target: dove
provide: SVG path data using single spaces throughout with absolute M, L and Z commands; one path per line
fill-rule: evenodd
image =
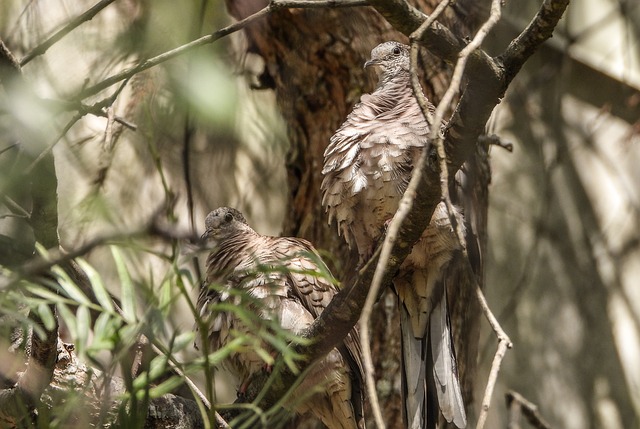
M 234 208 L 221 207 L 208 214 L 205 221 L 206 230 L 202 237 L 211 250 L 206 261 L 206 278 L 197 300 L 197 310 L 208 329 L 207 336 L 210 351 L 222 349 L 244 335 L 249 336 L 260 330 L 260 321 L 270 321 L 289 334 L 301 334 L 323 311 L 338 291 L 335 280 L 312 244 L 304 239 L 289 237 L 275 237 L 259 234 L 250 227 L 242 214 Z M 330 429 L 364 429 L 362 385 L 363 374 L 358 334 L 355 328 L 348 335 L 341 346 L 333 350 L 313 365 L 284 407 L 300 414 L 311 413 Z M 222 365 L 240 379 L 240 393 L 250 383 L 251 378 L 265 369 L 266 363 L 262 351 L 274 354 L 273 347 L 263 338 L 258 347 L 233 347 Z M 241 317 L 242 312 L 248 312 L 251 317 Z M 226 309 L 234 306 L 238 311 Z
M 321 187 L 322 203 L 328 215 L 329 223 L 336 223 L 338 232 L 350 246 L 357 248 L 361 265 L 370 258 L 388 223 L 393 217 L 423 151 L 428 149 L 430 128 L 413 93 L 410 78 L 409 46 L 390 40 L 375 47 L 365 66 L 379 69 L 378 83 L 374 93 L 364 95 L 332 137 L 324 153 L 323 176 Z M 402 341 L 402 390 L 405 427 L 412 429 L 438 426 L 439 414 L 459 428 L 466 428 L 466 415 L 459 382 L 447 308 L 446 288 L 442 284 L 443 272 L 460 245 L 451 224 L 446 205 L 441 201 L 436 207 L 428 226 L 403 263 L 393 282 L 399 305 Z

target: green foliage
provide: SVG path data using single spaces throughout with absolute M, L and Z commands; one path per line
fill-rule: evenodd
M 271 385 L 277 382 L 278 365 L 283 364 L 291 371 L 298 374 L 301 358 L 291 347 L 309 342 L 282 328 L 277 320 L 265 319 L 262 313 L 263 302 L 241 290 L 215 285 L 209 287 L 229 296 L 228 300 L 212 305 L 207 316 L 197 315 L 192 298 L 195 281 L 190 271 L 182 267 L 175 256 L 148 252 L 161 257 L 165 271 L 159 280 L 139 280 L 133 269 L 141 250 L 121 245 L 110 245 L 109 250 L 117 276 L 109 282 L 87 259 L 76 258 L 77 265 L 85 274 L 83 281 L 75 281 L 66 262 L 55 263 L 54 257 L 40 248 L 41 258 L 52 264 L 51 276 L 43 278 L 26 276 L 22 273 L 5 269 L 2 274 L 7 281 L 0 296 L 0 316 L 25 332 L 32 331 L 43 338 L 45 332 L 28 317 L 29 311 L 37 314 L 47 330 L 55 327 L 55 309 L 60 322 L 64 342 L 74 344 L 74 363 L 80 368 L 72 380 L 59 367 L 54 384 L 67 386 L 48 395 L 47 406 L 39 411 L 42 427 L 57 428 L 80 422 L 102 426 L 139 427 L 143 425 L 149 401 L 182 388 L 186 377 L 201 378 L 205 373 L 205 397 L 218 408 L 214 374 L 232 353 L 256 353 L 264 362 L 265 368 L 271 367 L 271 377 L 253 403 L 234 406 L 245 410 L 238 419 L 239 427 L 250 427 L 258 421 L 268 421 L 271 427 L 277 427 L 288 420 L 289 413 L 282 411 L 282 402 L 269 410 L 258 410 L 257 405 Z M 218 312 L 228 312 L 242 321 L 242 327 L 231 333 L 232 338 L 224 348 L 210 351 L 206 340 L 207 326 Z M 174 326 L 172 320 L 180 304 L 186 304 L 199 331 L 195 332 L 191 324 Z M 280 276 L 290 274 L 285 266 L 259 266 L 255 276 Z M 296 274 L 323 276 L 334 281 L 325 266 L 316 260 L 321 272 L 302 270 Z M 200 334 L 203 347 L 202 354 L 195 354 L 193 347 L 195 336 Z M 136 352 L 145 350 L 145 359 L 136 362 Z M 141 334 L 148 340 L 149 346 L 140 345 Z M 288 404 L 304 398 L 287 397 Z M 117 379 L 120 387 L 115 389 L 109 388 Z M 2 339 L 9 338 L 9 333 L 2 330 Z M 132 365 L 139 369 L 132 374 Z

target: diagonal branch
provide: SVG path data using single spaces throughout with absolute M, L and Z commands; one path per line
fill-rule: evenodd
M 210 44 L 226 36 L 242 29 L 253 22 L 263 18 L 271 13 L 284 8 L 358 7 L 359 6 L 365 6 L 367 3 L 361 0 L 348 0 L 344 1 L 326 0 L 308 1 L 310 0 L 271 0 L 267 6 L 241 20 L 214 32 L 152 58 L 146 60 L 137 65 L 126 69 L 94 85 L 83 90 L 74 98 L 79 99 L 83 99 L 95 94 L 105 89 L 114 84 L 129 78 L 136 74 L 170 60 L 205 45 Z
M 519 415 L 524 414 L 531 425 L 537 429 L 551 429 L 550 425 L 539 412 L 536 405 L 525 398 L 517 392 L 510 390 L 505 396 L 510 415 L 509 426 L 519 427 Z
M 37 46 L 21 59 L 20 66 L 23 66 L 39 55 L 43 55 L 48 49 L 80 25 L 90 20 L 98 13 L 107 6 L 116 0 L 101 0 L 93 6 L 83 13 L 74 18 L 62 28 L 42 43 Z
M 535 16 L 524 31 L 511 42 L 503 54 L 500 55 L 499 59 L 502 63 L 505 70 L 507 84 L 510 82 L 530 56 L 536 51 L 539 46 L 551 37 L 554 29 L 568 5 L 569 0 L 545 0 Z
M 457 114 L 450 123 L 451 127 L 446 141 L 448 158 L 452 161 L 451 170 L 456 171 L 462 163 L 473 151 L 476 140 L 483 131 L 486 123 L 494 107 L 499 103 L 511 81 L 528 58 L 547 40 L 552 36 L 553 31 L 568 5 L 569 0 L 545 0 L 527 28 L 514 40 L 500 57 L 493 58 L 479 48 L 469 55 L 465 74 L 462 81 L 468 81 L 468 86 L 459 104 Z M 428 17 L 408 4 L 405 0 L 371 0 L 368 2 L 396 28 L 408 36 L 417 29 Z M 418 41 L 435 55 L 450 63 L 455 63 L 466 44 L 444 26 L 436 22 L 423 32 Z

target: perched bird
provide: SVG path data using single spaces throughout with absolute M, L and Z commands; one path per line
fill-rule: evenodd
M 388 221 L 393 217 L 421 154 L 428 146 L 429 127 L 413 94 L 410 79 L 409 47 L 393 41 L 380 44 L 373 49 L 365 67 L 374 66 L 380 69 L 378 86 L 372 94 L 365 94 L 332 137 L 324 155 L 322 190 L 322 203 L 328 213 L 330 223 L 337 222 L 338 231 L 350 245 L 357 247 L 361 264 L 368 260 Z M 436 208 L 429 225 L 402 265 L 393 282 L 400 306 L 402 343 L 402 371 L 404 412 L 406 428 L 436 427 L 439 417 L 438 408 L 446 420 L 461 428 L 466 427 L 466 417 L 458 379 L 447 311 L 446 293 L 441 281 L 444 269 L 459 246 L 445 204 L 441 202 Z
M 299 334 L 320 315 L 338 291 L 333 278 L 312 244 L 304 239 L 266 236 L 257 233 L 248 225 L 243 215 L 237 209 L 222 207 L 210 212 L 205 220 L 206 230 L 203 236 L 211 250 L 206 261 L 206 281 L 199 294 L 197 308 L 208 329 L 208 339 L 211 350 L 217 350 L 244 336 L 255 336 L 271 323 L 290 334 Z M 331 429 L 364 429 L 361 353 L 357 330 L 353 329 L 345 339 L 342 345 L 313 365 L 285 407 L 299 414 L 311 413 Z M 275 335 L 259 337 L 255 347 L 232 347 L 224 365 L 241 380 L 240 391 L 247 387 L 252 377 L 266 368 L 264 354 L 276 354 L 275 347 L 268 340 Z M 314 389 L 320 390 L 301 402 Z

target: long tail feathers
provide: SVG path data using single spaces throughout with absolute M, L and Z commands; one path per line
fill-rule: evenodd
M 403 305 L 400 305 L 401 328 L 402 342 L 402 384 L 404 409 L 403 410 L 405 426 L 408 429 L 420 429 L 425 427 L 427 416 L 427 391 L 426 368 L 427 349 L 425 339 L 416 338 L 413 333 L 412 325 L 410 320 L 409 313 Z
M 433 362 L 433 372 L 439 407 L 443 415 L 448 422 L 452 422 L 459 428 L 465 428 L 467 423 L 462 395 L 458 379 L 456 362 L 453 348 L 445 294 L 439 304 L 433 309 L 430 318 L 431 347 Z
M 405 425 L 406 429 L 422 429 L 428 427 L 437 427 L 438 416 L 437 412 L 438 408 L 446 420 L 461 429 L 465 428 L 467 423 L 463 400 L 459 383 L 446 304 L 446 295 L 431 312 L 429 324 L 429 334 L 422 338 L 415 338 L 409 314 L 404 305 L 400 305 L 402 345 L 402 385 L 404 409 L 403 410 Z M 428 395 L 428 389 L 434 389 L 437 393 L 432 392 Z M 430 337 L 431 344 L 428 348 L 427 337 Z M 428 367 L 433 364 L 432 374 Z M 430 347 L 432 356 L 427 355 Z M 437 395 L 438 406 L 434 403 Z

